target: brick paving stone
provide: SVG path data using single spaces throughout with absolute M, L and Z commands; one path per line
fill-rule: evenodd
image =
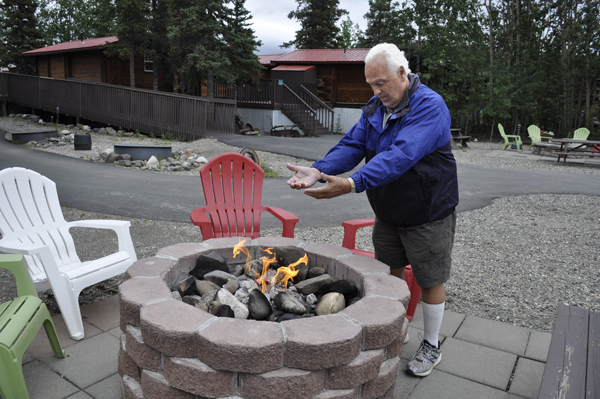
M 383 348 L 389 345 L 401 335 L 406 312 L 404 307 L 401 302 L 385 298 L 375 297 L 365 297 L 340 312 L 348 316 L 359 323 L 363 326 L 363 335 L 362 350 L 367 350 Z
M 211 249 L 202 243 L 179 243 L 159 250 L 156 255 L 158 257 L 162 257 L 176 259 L 179 261 L 180 273 L 186 273 L 195 268 L 196 260 L 201 253 L 209 252 Z
M 325 390 L 318 394 L 312 399 L 358 399 L 358 395 L 359 389 L 348 389 L 346 390 Z
M 141 383 L 142 389 L 145 399 L 197 399 L 197 395 L 183 391 L 171 386 L 163 375 L 151 371 L 145 370 L 142 372 Z
M 120 311 L 120 327 L 124 333 L 128 324 L 140 327 L 140 310 L 144 305 L 171 298 L 171 292 L 165 282 L 158 278 L 135 278 L 123 282 L 119 287 Z
M 326 270 L 329 274 L 336 275 L 341 278 L 337 273 L 332 270 L 335 264 L 335 260 L 339 257 L 346 257 L 352 255 L 352 252 L 348 249 L 330 244 L 314 242 L 306 242 L 303 248 L 306 250 L 311 267 L 321 267 Z
M 355 281 L 361 292 L 363 292 L 363 275 L 374 273 L 390 274 L 390 268 L 383 263 L 372 258 L 358 255 L 352 255 L 350 256 L 343 257 L 336 259 L 336 275 L 342 279 L 349 279 Z
M 197 359 L 190 359 L 174 357 L 165 357 L 164 368 L 164 375 L 171 385 L 177 388 L 205 397 L 222 397 L 234 394 L 236 391 L 237 374 L 232 372 L 218 371 L 203 363 Z
M 158 351 L 145 344 L 142 335 L 141 329 L 130 325 L 128 325 L 126 331 L 126 348 L 127 352 L 131 358 L 137 365 L 143 369 L 147 369 L 158 372 L 160 367 L 161 355 Z
M 310 371 L 287 368 L 280 369 L 260 374 L 241 374 L 240 393 L 244 398 L 253 399 L 311 399 L 317 394 L 323 390 L 324 384 L 324 371 Z
M 282 329 L 279 323 L 251 320 L 244 320 L 228 318 L 217 318 L 197 333 L 198 338 L 197 357 L 204 363 L 219 370 L 252 373 L 261 373 L 277 369 L 283 366 L 283 362 L 285 343 Z
M 155 277 L 163 279 L 167 284 L 172 278 L 172 274 L 178 275 L 179 271 L 178 262 L 173 259 L 157 257 L 151 257 L 138 260 L 131 266 L 127 269 L 126 276 L 126 280 L 137 277 Z
M 346 365 L 327 370 L 325 387 L 329 389 L 353 389 L 372 379 L 377 377 L 381 366 L 384 354 L 384 350 L 373 350 L 362 352 L 353 360 Z
M 122 380 L 122 389 L 123 399 L 144 399 L 142 388 L 140 382 L 127 375 L 125 375 Z
M 126 337 L 125 333 L 121 333 L 119 353 L 118 356 L 118 372 L 121 377 L 129 376 L 139 381 L 141 376 L 141 369 L 137 364 L 129 355 L 126 350 Z
M 384 297 L 399 300 L 406 308 L 410 299 L 410 292 L 405 281 L 392 275 L 386 274 L 381 274 L 367 274 L 363 275 L 363 297 L 372 296 Z
M 365 383 L 363 387 L 362 396 L 366 398 L 373 398 L 384 397 L 395 385 L 397 376 L 401 363 L 400 358 L 396 357 L 382 362 L 378 376 L 376 378 Z
M 172 299 L 142 307 L 140 314 L 141 329 L 144 342 L 160 352 L 168 356 L 187 357 L 195 357 L 196 353 L 197 337 L 197 332 L 200 327 L 215 317 L 201 310 L 177 300 Z
M 245 240 L 244 246 L 251 248 L 253 240 L 247 237 L 225 237 L 223 238 L 215 238 L 204 241 L 203 240 L 203 244 L 222 255 L 229 262 L 234 262 L 233 254 L 233 250 L 234 246 L 240 242 L 240 240 Z
M 284 363 L 288 367 L 310 370 L 316 370 L 345 365 L 352 361 L 360 352 L 362 340 L 362 327 L 339 314 L 291 320 L 280 323 L 284 326 L 286 337 L 286 346 Z

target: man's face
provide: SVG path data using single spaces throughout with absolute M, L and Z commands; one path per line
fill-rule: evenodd
M 399 105 L 408 87 L 409 82 L 403 67 L 396 74 L 390 73 L 385 58 L 380 57 L 365 66 L 365 73 L 366 81 L 371 87 L 374 93 L 382 102 L 386 107 L 394 109 Z

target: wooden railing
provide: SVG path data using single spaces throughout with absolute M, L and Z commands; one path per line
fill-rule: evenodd
M 334 111 L 321 100 L 317 96 L 313 91 L 314 89 L 316 92 L 316 84 L 310 85 L 303 83 L 300 87 L 300 96 L 304 102 L 308 104 L 315 111 L 317 120 L 319 121 L 322 126 L 330 132 L 333 132 L 334 124 Z
M 167 133 L 176 138 L 187 140 L 194 140 L 205 137 L 209 131 L 233 133 L 235 129 L 236 102 L 232 100 L 214 99 L 132 88 L 123 86 L 82 81 L 46 78 L 28 75 L 2 73 L 0 80 L 0 92 L 4 101 L 55 113 L 58 106 L 60 114 L 65 114 L 124 128 L 161 136 Z
M 273 81 L 269 79 L 260 79 L 256 87 L 249 84 L 245 84 L 234 87 L 229 87 L 224 84 L 215 84 L 215 97 L 223 99 L 235 99 L 239 107 L 246 107 L 268 109 L 277 109 L 280 101 L 277 88 Z
M 284 83 L 280 86 L 282 87 L 281 96 L 281 108 L 283 113 L 293 122 L 308 135 L 313 135 L 315 131 L 316 112 L 297 94 Z

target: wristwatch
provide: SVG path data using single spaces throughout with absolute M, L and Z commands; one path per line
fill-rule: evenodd
M 351 193 L 356 193 L 356 186 L 354 180 L 350 177 L 347 178 L 347 179 L 349 182 L 351 186 Z

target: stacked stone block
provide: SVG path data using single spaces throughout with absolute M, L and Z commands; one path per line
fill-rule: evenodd
M 388 266 L 370 258 L 354 255 L 347 249 L 326 244 L 306 242 L 282 237 L 243 238 L 254 259 L 261 255 L 260 247 L 299 246 L 307 252 L 310 267 L 323 267 L 330 275 L 355 280 L 362 298 L 337 314 L 291 320 L 280 323 L 217 317 L 172 298 L 170 288 L 194 268 L 198 255 L 215 250 L 233 263 L 233 248 L 241 239 L 236 237 L 212 239 L 201 243 L 179 244 L 160 250 L 156 256 L 139 260 L 129 268 L 125 282 L 119 287 L 122 331 L 119 364 L 124 399 L 182 398 L 263 399 L 371 399 L 392 397 L 402 354 L 402 346 L 408 325 L 404 312 L 411 295 L 405 282 L 390 275 Z

